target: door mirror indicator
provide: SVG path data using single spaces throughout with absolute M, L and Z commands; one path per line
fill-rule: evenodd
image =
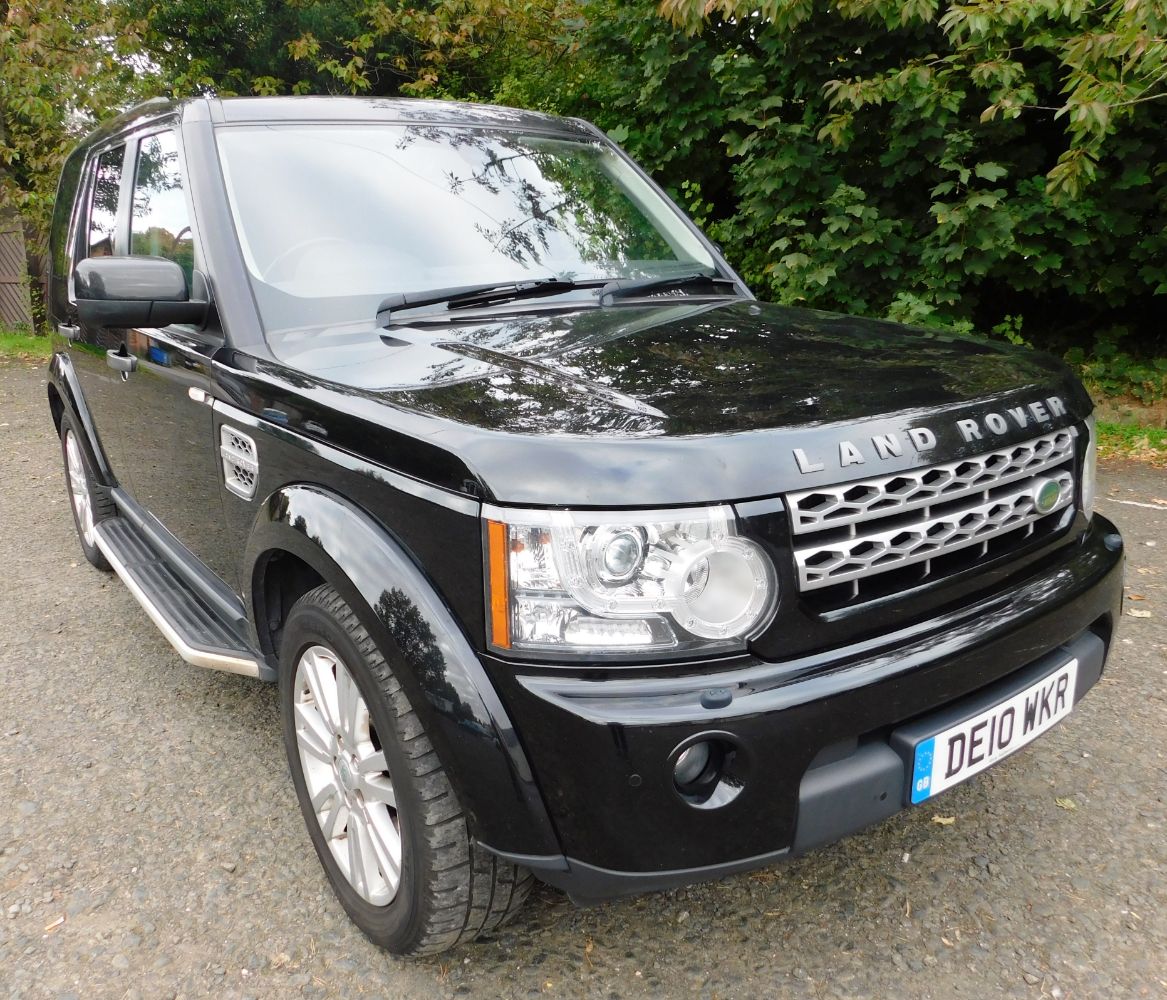
M 200 325 L 205 321 L 209 302 L 202 300 L 192 300 L 185 273 L 176 262 L 160 257 L 134 256 L 88 258 L 78 263 L 75 272 L 75 287 L 78 314 L 84 324 L 101 327 L 162 327 L 176 323 Z

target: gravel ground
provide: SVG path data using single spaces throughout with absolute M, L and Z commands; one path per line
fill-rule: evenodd
M 0 564 L 6 570 L 0 627 L 0 997 L 536 996 L 1046 997 L 1167 996 L 1167 769 L 1163 741 L 1167 656 L 1167 473 L 1136 465 L 1103 469 L 1101 509 L 1122 526 L 1128 542 L 1129 610 L 1150 616 L 1126 617 L 1107 674 L 1073 716 L 1030 748 L 933 803 L 797 862 L 712 884 L 579 911 L 550 888 L 538 887 L 518 920 L 490 939 L 439 959 L 400 963 L 375 949 L 353 928 L 330 893 L 302 826 L 280 746 L 275 688 L 182 664 L 121 584 L 87 566 L 74 538 L 44 394 L 45 368 L 0 363 Z

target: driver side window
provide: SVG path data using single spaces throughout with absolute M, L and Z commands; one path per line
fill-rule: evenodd
M 134 185 L 130 233 L 130 255 L 158 256 L 177 262 L 186 274 L 189 287 L 193 271 L 193 243 L 175 133 L 169 130 L 143 138 L 139 145 Z

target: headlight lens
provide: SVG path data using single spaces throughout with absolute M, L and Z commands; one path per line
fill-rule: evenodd
M 1097 438 L 1095 417 L 1092 415 L 1085 420 L 1086 431 L 1088 438 L 1082 473 L 1081 496 L 1082 509 L 1087 519 L 1092 518 L 1096 487 L 1097 459 Z
M 758 544 L 739 535 L 732 509 L 720 506 L 694 510 L 637 512 L 488 511 L 487 539 L 492 643 L 497 647 L 585 654 L 670 650 L 716 650 L 742 648 L 745 639 L 769 617 L 775 603 L 776 582 L 772 563 Z

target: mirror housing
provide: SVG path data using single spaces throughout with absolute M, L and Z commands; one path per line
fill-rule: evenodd
M 82 322 L 90 326 L 128 328 L 138 327 L 157 328 L 176 323 L 202 325 L 206 320 L 208 301 L 192 300 L 184 271 L 178 264 L 165 258 L 146 256 L 107 256 L 86 258 L 77 264 L 74 274 L 74 284 L 78 314 Z M 205 285 L 201 275 L 197 275 L 199 284 Z

